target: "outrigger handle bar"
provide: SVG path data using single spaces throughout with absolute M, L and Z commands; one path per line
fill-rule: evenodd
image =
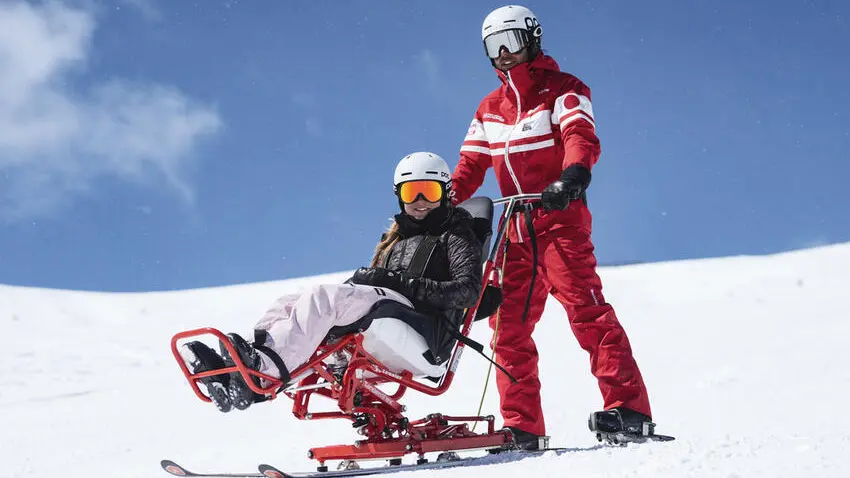
M 499 228 L 496 235 L 494 245 L 497 245 L 491 249 L 488 260 L 492 261 L 495 260 L 496 252 L 501 241 L 508 223 L 508 219 L 521 208 L 525 208 L 529 206 L 537 207 L 542 196 L 539 192 L 534 194 L 521 194 L 499 198 L 492 201 L 494 205 L 503 204 L 507 204 L 502 215 Z
M 523 202 L 521 203 L 534 202 L 540 200 L 542 195 L 539 193 L 532 193 L 528 194 L 521 194 L 509 196 L 504 197 L 493 200 L 493 204 L 500 204 L 512 202 Z

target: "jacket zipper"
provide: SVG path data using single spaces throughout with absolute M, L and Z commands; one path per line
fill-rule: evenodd
M 521 116 L 521 100 L 517 89 L 512 81 L 509 70 L 506 74 L 508 82 L 516 97 L 517 103 L 517 115 L 513 126 L 505 142 L 505 148 L 504 157 L 507 168 L 516 187 L 518 194 L 524 194 L 521 188 L 518 180 L 510 163 L 509 156 L 510 139 L 519 123 Z M 520 216 L 516 215 L 516 226 L 519 243 L 523 242 L 521 231 Z

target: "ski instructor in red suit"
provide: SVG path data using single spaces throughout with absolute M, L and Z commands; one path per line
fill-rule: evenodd
M 452 176 L 455 205 L 471 197 L 482 184 L 488 169 L 493 167 L 502 195 L 542 193 L 542 207 L 513 216 L 509 226 L 509 243 L 504 260 L 504 299 L 500 313 L 490 318 L 497 361 L 518 380 L 515 384 L 505 374 L 496 374 L 504 423 L 521 447 L 534 449 L 545 431 L 538 372 L 538 354 L 532 335 L 550 293 L 563 305 L 578 344 L 590 354 L 591 373 L 597 378 L 605 410 L 590 414 L 590 429 L 638 435 L 647 430 L 645 424 L 652 421 L 647 391 L 626 334 L 610 304 L 604 299 L 591 237 L 591 218 L 585 193 L 591 181 L 591 171 L 600 156 L 600 143 L 596 135 L 590 89 L 573 75 L 560 71 L 556 62 L 541 50 L 542 27 L 530 9 L 513 5 L 494 10 L 484 19 L 482 35 L 486 52 L 502 84 L 480 102 L 461 147 L 460 160 Z

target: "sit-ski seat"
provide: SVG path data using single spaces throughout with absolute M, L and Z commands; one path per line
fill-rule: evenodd
M 436 364 L 427 359 L 429 348 L 425 338 L 409 324 L 397 318 L 377 315 L 366 330 L 362 332 L 364 349 L 380 361 L 390 370 L 396 373 L 408 371 L 417 377 L 440 377 L 445 373 L 448 359 Z M 482 196 L 469 199 L 458 206 L 466 210 L 472 215 L 474 231 L 482 245 L 482 262 L 487 256 L 489 249 L 494 207 L 491 199 Z
M 408 324 L 398 319 L 390 317 L 375 318 L 371 324 L 363 333 L 363 346 L 365 350 L 376 358 L 389 370 L 395 373 L 400 373 L 407 371 L 418 377 L 440 377 L 445 371 L 445 362 L 441 365 L 432 364 L 425 358 L 425 354 L 429 349 L 424 337 Z

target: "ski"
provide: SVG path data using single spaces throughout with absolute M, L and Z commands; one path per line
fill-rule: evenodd
M 304 472 L 285 472 L 273 466 L 266 464 L 261 464 L 258 468 L 265 478 L 341 478 L 388 474 L 408 471 L 442 469 L 478 466 L 516 462 L 527 458 L 541 456 L 547 454 L 560 455 L 567 452 L 581 450 L 568 448 L 547 448 L 549 449 L 529 451 L 509 450 L 477 457 L 460 457 L 444 461 L 436 461 L 419 464 L 404 464 L 365 468 Z
M 267 464 L 258 465 L 258 472 L 246 473 L 219 472 L 215 473 L 199 473 L 193 472 L 170 460 L 161 460 L 161 467 L 173 476 L 203 478 L 340 478 L 380 475 L 408 471 L 459 468 L 509 463 L 550 454 L 558 456 L 568 452 L 579 452 L 604 447 L 604 444 L 589 448 L 549 448 L 538 450 L 507 450 L 491 453 L 481 456 L 463 457 L 451 452 L 444 453 L 434 461 L 417 464 L 402 464 L 363 468 L 350 467 L 346 469 L 308 472 L 286 472 Z M 655 435 L 635 437 L 622 434 L 605 434 L 599 433 L 596 437 L 610 445 L 625 446 L 630 443 L 663 442 L 675 440 L 671 435 Z
M 161 460 L 161 467 L 167 472 L 174 476 L 187 477 L 218 478 L 262 478 L 265 476 L 262 472 L 244 473 L 196 473 L 188 470 L 182 466 L 170 460 Z
M 666 442 L 675 440 L 675 437 L 667 435 L 654 434 L 637 436 L 623 433 L 622 432 L 616 433 L 596 432 L 596 437 L 599 442 L 604 442 L 610 445 L 619 446 L 625 446 L 631 443 L 640 444 L 650 442 Z

